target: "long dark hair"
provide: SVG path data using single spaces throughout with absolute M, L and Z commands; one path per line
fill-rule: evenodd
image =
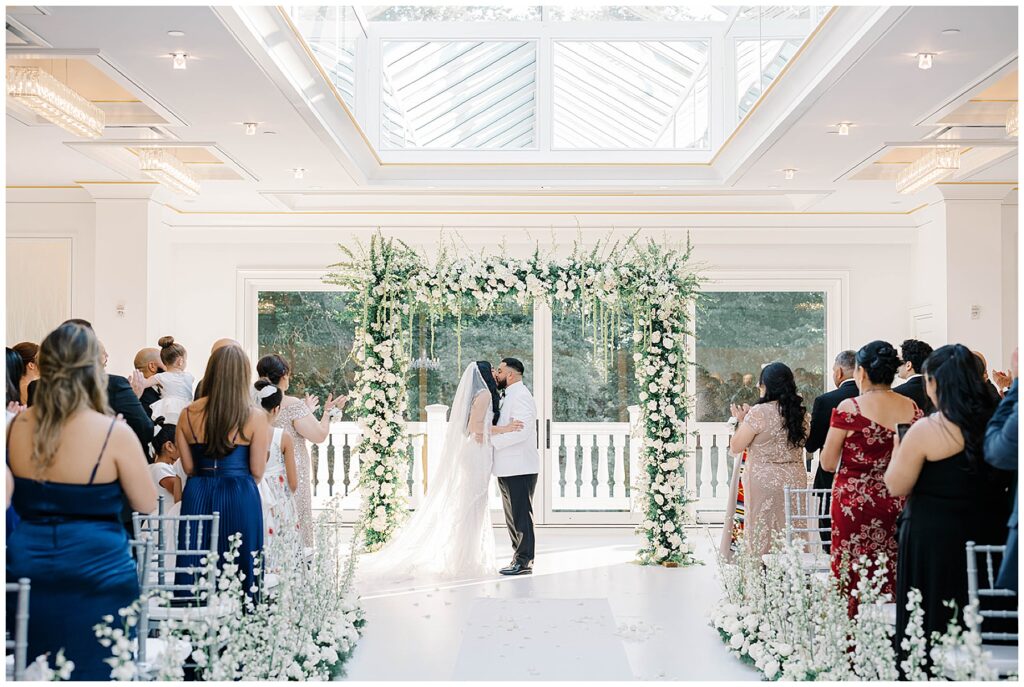
M 14 348 L 6 347 L 6 354 L 7 392 L 7 403 L 20 403 L 20 381 L 24 373 L 25 368 L 22 357 Z
M 500 401 L 500 397 L 494 377 L 491 364 L 486 361 L 477 361 L 476 364 L 478 370 L 491 395 L 492 401 L 493 417 L 492 424 L 497 425 L 499 419 L 500 411 L 499 407 Z
M 806 409 L 802 398 L 798 393 L 793 372 L 788 366 L 780 362 L 774 362 L 767 365 L 761 370 L 759 383 L 765 387 L 764 395 L 758 400 L 756 404 L 767 403 L 777 401 L 780 414 L 786 427 L 788 441 L 794 447 L 802 447 L 806 440 L 806 430 L 805 425 Z
M 982 465 L 984 440 L 987 423 L 995 411 L 996 399 L 985 387 L 986 383 L 982 376 L 983 369 L 980 360 L 966 347 L 961 344 L 944 345 L 936 350 L 925 360 L 922 370 L 927 379 L 934 380 L 936 385 L 936 407 L 943 416 L 959 428 L 963 436 L 965 453 L 971 466 L 976 469 Z

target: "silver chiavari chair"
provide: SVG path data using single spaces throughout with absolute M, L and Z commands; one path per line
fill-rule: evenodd
M 31 584 L 29 578 L 21 578 L 15 583 L 6 583 L 6 594 L 17 594 L 15 618 L 14 639 L 10 637 L 11 628 L 7 628 L 7 634 L 5 645 L 7 651 L 13 651 L 13 672 L 8 674 L 7 678 L 16 681 L 23 681 L 27 663 L 29 607 L 29 601 Z
M 1017 645 L 993 644 L 989 643 L 996 641 L 1010 641 L 1015 643 L 1019 641 L 1019 632 L 1009 632 L 987 631 L 983 628 L 986 619 L 1012 619 L 1016 622 L 1019 618 L 1018 610 L 1003 610 L 986 607 L 986 601 L 992 599 L 1007 598 L 1016 599 L 1017 595 L 1013 590 L 995 587 L 999 564 L 1006 551 L 1005 545 L 979 545 L 969 540 L 966 544 L 966 554 L 968 589 L 968 603 L 978 603 L 982 626 L 981 633 L 984 651 L 990 654 L 989 665 L 1001 675 L 1016 673 L 1018 665 Z M 979 556 L 982 556 L 984 577 L 979 581 Z M 999 562 L 994 559 L 994 555 L 998 556 Z

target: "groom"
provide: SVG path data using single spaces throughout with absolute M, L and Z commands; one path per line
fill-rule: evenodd
M 509 566 L 498 571 L 504 575 L 531 574 L 535 543 L 533 523 L 532 500 L 537 481 L 540 464 L 535 421 L 537 414 L 534 398 L 522 381 L 525 369 L 522 362 L 514 358 L 504 358 L 494 372 L 497 388 L 504 391 L 504 396 L 500 402 L 498 427 L 508 425 L 514 417 L 523 423 L 523 429 L 490 437 L 494 452 L 493 471 L 497 478 L 502 497 L 506 521 L 514 551 L 513 559 Z

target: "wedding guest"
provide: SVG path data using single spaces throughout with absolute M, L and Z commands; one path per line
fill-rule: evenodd
M 165 418 L 170 424 L 176 424 L 181 411 L 193 401 L 194 376 L 186 371 L 187 361 L 187 350 L 179 343 L 175 342 L 173 335 L 159 338 L 160 352 L 160 359 L 165 371 L 156 373 L 142 382 L 143 386 L 150 388 L 160 386 L 160 400 L 152 405 L 152 412 Z
M 281 404 L 284 397 L 283 391 L 266 379 L 258 379 L 254 386 L 258 403 L 267 414 L 270 431 L 269 442 L 270 448 L 266 471 L 258 487 L 261 496 L 265 531 L 271 537 L 276 530 L 279 534 L 285 526 L 297 527 L 294 495 L 299 485 L 295 456 L 294 440 L 283 428 L 273 425 L 280 412 Z
M 307 393 L 304 400 L 286 394 L 281 403 L 279 414 L 274 422 L 274 426 L 284 428 L 291 436 L 295 445 L 298 487 L 295 495 L 298 521 L 304 545 L 308 547 L 313 545 L 313 521 L 311 503 L 311 464 L 306 441 L 321 444 L 329 435 L 331 410 L 337 408 L 340 413 L 348 398 L 328 395 L 321 418 L 317 420 L 314 413 L 319 405 L 319 400 Z M 290 384 L 290 366 L 280 355 L 266 355 L 258 361 L 256 369 L 259 377 L 266 379 L 286 393 Z
M 241 344 L 235 340 L 230 338 L 220 338 L 215 341 L 211 347 L 210 355 L 212 356 L 217 350 L 227 346 L 236 346 L 241 348 Z M 201 378 L 195 387 L 194 400 L 197 400 L 204 395 L 203 388 L 203 381 Z
M 738 454 L 746 449 L 747 459 L 741 479 L 745 502 L 744 543 L 748 551 L 760 555 L 770 551 L 776 533 L 785 528 L 784 487 L 807 488 L 807 474 L 803 456 L 809 423 L 802 397 L 798 394 L 793 373 L 789 367 L 780 362 L 774 362 L 762 368 L 758 385 L 759 399 L 754 406 L 732 406 L 731 410 L 739 425 L 730 442 L 730 453 Z
M 841 402 L 857 395 L 858 389 L 854 379 L 855 359 L 856 353 L 850 349 L 839 353 L 835 358 L 832 370 L 832 380 L 836 389 L 818 396 L 812 405 L 811 422 L 808 437 L 804 448 L 806 453 L 815 453 L 823 448 L 828 433 L 833 411 Z M 820 459 L 813 480 L 813 489 L 831 489 L 833 482 L 833 472 L 823 469 Z M 823 545 L 824 552 L 828 554 L 831 537 L 830 531 L 819 532 Z M 831 528 L 830 518 L 821 518 L 819 527 L 824 528 Z M 826 499 L 822 512 L 828 515 L 831 504 L 831 499 Z
M 159 420 L 156 424 L 159 428 L 151 443 L 153 462 L 148 466 L 150 475 L 157 490 L 158 496 L 164 496 L 165 507 L 169 508 L 181 500 L 183 488 L 182 482 L 175 468 L 179 458 L 175 442 L 176 430 L 176 425 Z
M 981 366 L 981 375 L 986 388 L 996 401 L 997 404 L 1002 396 L 994 383 L 989 379 L 987 359 L 980 351 L 972 351 L 978 360 Z
M 220 513 L 218 546 L 221 557 L 229 549 L 231 536 L 239 532 L 242 538 L 238 563 L 247 590 L 256 583 L 253 558 L 263 550 L 263 519 L 257 483 L 263 476 L 268 454 L 268 424 L 265 412 L 251 405 L 249 389 L 250 362 L 240 346 L 223 346 L 209 358 L 204 377 L 205 395 L 182 411 L 176 430 L 176 446 L 187 478 L 181 502 L 181 515 L 209 515 L 216 511 Z M 179 531 L 179 548 L 195 548 L 200 528 Z M 192 585 L 193 575 L 180 571 L 176 576 L 176 585 Z M 199 556 L 180 556 L 178 566 L 199 565 Z M 209 532 L 204 530 L 204 542 Z
M 23 371 L 23 364 L 21 356 L 12 348 L 7 348 L 6 373 L 7 392 L 6 396 L 7 400 L 5 420 L 5 427 L 9 427 L 12 421 L 24 408 L 20 401 L 20 395 L 19 386 L 17 381 Z M 13 478 L 8 467 L 7 472 L 8 487 L 7 492 L 6 521 L 6 533 L 9 538 L 18 522 L 18 517 L 11 504 L 14 483 Z
M 18 380 L 20 396 L 20 403 L 27 406 L 31 404 L 29 398 L 29 385 L 39 378 L 39 371 L 37 361 L 36 361 L 39 349 L 37 344 L 30 342 L 22 342 L 15 345 L 13 348 L 18 353 L 22 360 L 23 373 Z
M 22 356 L 14 349 L 8 347 L 6 350 L 6 372 L 7 384 L 6 403 L 10 409 L 12 403 L 13 404 L 20 407 L 22 395 L 20 390 L 21 386 L 20 382 L 24 374 L 25 369 Z
M 997 469 L 1017 472 L 1018 467 L 1018 352 L 1015 348 L 1012 356 L 1010 372 L 1012 383 L 988 424 L 985 436 L 984 453 L 986 462 Z M 1017 564 L 1018 501 L 1020 496 L 1015 487 L 1013 511 L 1008 524 L 1009 533 L 1006 543 L 1006 548 L 996 583 L 997 587 L 1018 591 Z
M 146 386 L 143 380 L 148 380 L 158 373 L 165 371 L 161 358 L 159 348 L 147 347 L 138 351 L 134 359 L 135 371 L 130 379 L 131 385 L 133 389 L 139 397 L 140 402 L 147 415 L 152 418 L 152 404 L 160 399 L 160 392 L 152 386 Z
M 913 423 L 924 415 L 910 398 L 894 393 L 891 385 L 900 362 L 895 348 L 886 341 L 873 341 L 857 351 L 854 375 L 859 396 L 842 401 L 832 413 L 831 424 L 820 458 L 822 468 L 836 474 L 832 493 L 831 570 L 848 596 L 850 617 L 855 617 L 858 599 L 850 592 L 856 589 L 859 575 L 851 566 L 864 555 L 872 565 L 884 553 L 888 559 L 883 593 L 892 595 L 896 577 L 896 521 L 905 499 L 889 495 L 884 479 L 892 454 L 895 434 L 899 425 Z
M 912 399 L 925 415 L 930 414 L 934 409 L 933 405 L 926 392 L 921 371 L 924 362 L 933 351 L 932 347 L 925 342 L 914 339 L 906 339 L 901 345 L 901 359 L 897 374 L 905 382 L 893 388 L 897 393 Z
M 63 324 L 44 339 L 38 357 L 40 375 L 33 406 L 15 418 L 8 433 L 8 462 L 16 483 L 13 502 L 21 521 L 7 543 L 7 579 L 26 577 L 32 580 L 28 656 L 49 655 L 51 661 L 60 648 L 75 665 L 74 676 L 76 680 L 104 680 L 110 677 L 110 650 L 98 644 L 92 626 L 138 599 L 139 585 L 126 534 L 118 518 L 125 498 L 136 511 L 149 512 L 156 506 L 155 490 L 148 476 L 142 449 L 129 428 L 112 416 L 105 397 L 106 379 L 100 363 L 99 344 L 91 330 L 75 324 Z M 12 628 L 14 607 L 8 604 L 7 626 Z
M 983 448 L 986 426 L 996 406 L 983 381 L 980 362 L 963 344 L 941 346 L 925 362 L 922 369 L 928 394 L 937 411 L 912 426 L 901 441 L 897 436 L 893 456 L 884 478 L 891 495 L 909 497 L 898 521 L 897 583 L 896 588 L 897 623 L 894 641 L 899 652 L 908 621 L 907 600 L 910 588 L 921 591 L 925 638 L 935 631 L 944 632 L 954 612 L 943 603 L 951 599 L 962 610 L 968 602 L 964 544 L 971 539 L 980 544 L 1004 543 L 1010 508 L 1009 497 L 1002 482 L 1006 473 L 999 474 L 984 463 Z

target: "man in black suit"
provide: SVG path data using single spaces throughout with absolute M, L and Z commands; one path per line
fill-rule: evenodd
M 930 414 L 934 409 L 925 389 L 923 376 L 920 371 L 923 367 L 924 362 L 933 351 L 932 347 L 925 342 L 913 339 L 907 339 L 901 344 L 901 364 L 897 371 L 899 378 L 907 381 L 892 389 L 896 392 L 913 400 L 925 415 Z
M 818 396 L 813 403 L 810 428 L 808 438 L 805 444 L 805 452 L 810 453 L 820 451 L 824 444 L 829 430 L 832 412 L 843 401 L 857 396 L 859 392 L 853 378 L 856 353 L 851 350 L 841 351 L 836 357 L 832 371 L 832 379 L 837 389 Z M 832 489 L 834 474 L 823 470 L 819 463 L 815 473 L 813 483 L 813 489 Z M 830 547 L 830 532 L 820 532 L 824 550 L 828 554 Z M 822 518 L 818 527 L 830 527 L 830 520 Z M 829 513 L 830 499 L 827 499 L 823 505 L 824 513 Z
M 160 399 L 160 394 L 155 387 L 141 388 L 138 378 L 147 379 L 160 372 L 165 371 L 160 356 L 160 349 L 149 347 L 140 350 L 136 355 L 134 361 L 134 367 L 137 372 L 130 381 L 132 386 L 139 398 L 141 404 L 148 417 L 152 418 L 151 405 Z

